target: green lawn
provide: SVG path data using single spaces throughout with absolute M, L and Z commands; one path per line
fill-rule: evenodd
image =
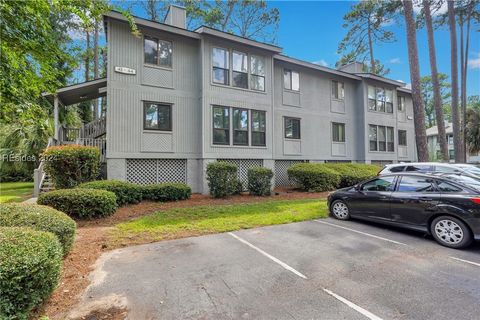
M 33 196 L 33 182 L 5 182 L 0 184 L 0 203 L 15 202 L 21 202 Z
M 327 217 L 328 212 L 325 200 L 313 199 L 302 200 L 279 200 L 245 204 L 204 206 L 172 209 L 161 211 L 128 222 L 117 224 L 111 232 L 111 245 L 116 246 L 121 246 L 138 243 L 143 243 L 165 239 L 172 239 L 205 234 L 223 232 L 269 225 L 282 224 Z

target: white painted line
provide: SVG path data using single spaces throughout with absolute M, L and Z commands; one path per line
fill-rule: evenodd
M 462 259 L 450 256 L 449 258 L 459 261 L 467 263 L 473 265 L 480 267 L 480 263 L 478 263 Z
M 381 320 L 383 319 L 379 317 L 366 310 L 350 301 L 336 294 L 329 290 L 324 288 L 323 291 L 334 297 L 338 300 L 370 319 L 373 320 Z
M 353 229 L 345 227 L 339 225 L 326 222 L 325 221 L 313 220 L 314 221 L 318 223 L 320 223 L 336 227 L 347 230 L 364 235 L 378 239 L 393 243 L 395 244 L 408 246 L 407 244 L 403 243 L 393 240 L 385 238 L 371 234 L 360 231 Z
M 230 232 L 228 234 L 235 238 L 236 239 L 262 254 L 283 267 L 284 268 L 289 271 L 304 279 L 307 279 L 307 277 L 298 271 L 291 267 L 285 263 L 269 254 L 257 247 L 245 240 Z

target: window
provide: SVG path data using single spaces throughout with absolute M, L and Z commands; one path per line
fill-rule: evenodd
M 450 166 L 435 165 L 435 172 L 448 173 L 459 173 L 460 171 L 460 170 L 454 167 Z
M 251 126 L 252 136 L 252 146 L 266 146 L 266 113 L 263 111 L 252 110 L 251 112 L 252 122 Z
M 233 108 L 233 145 L 248 145 L 248 110 L 244 109 L 237 109 Z
M 251 80 L 251 85 L 250 85 L 252 90 L 263 91 L 265 91 L 265 65 L 263 57 L 252 55 L 250 60 Z
M 432 166 L 428 165 L 410 165 L 408 166 L 407 166 L 405 171 L 410 172 L 429 172 L 433 171 L 433 170 Z
M 230 144 L 230 123 L 229 108 L 225 107 L 219 107 L 215 106 L 217 107 L 213 107 L 213 144 L 219 144 L 226 145 Z
M 213 82 L 226 85 L 229 85 L 229 53 L 226 49 L 213 48 L 212 54 L 213 66 Z
M 398 187 L 398 192 L 436 192 L 432 179 L 428 178 L 419 177 L 411 176 L 403 176 Z
M 370 151 L 377 151 L 386 152 L 384 151 L 393 152 L 394 150 L 394 131 L 393 127 L 378 126 L 374 125 L 369 125 L 369 145 Z
M 344 98 L 344 84 L 343 82 L 339 82 L 335 80 L 333 80 L 332 83 L 332 97 L 336 99 L 343 100 Z
M 448 135 L 448 143 L 449 145 L 453 145 L 453 136 L 452 135 Z
M 398 141 L 399 146 L 407 146 L 407 131 L 405 130 L 398 130 Z
M 345 142 L 345 124 L 341 123 L 332 123 L 332 141 L 335 142 Z
M 397 96 L 397 102 L 398 106 L 397 107 L 399 112 L 405 112 L 405 97 L 403 96 Z
M 144 62 L 148 64 L 158 65 L 159 66 L 172 68 L 172 43 L 168 41 L 160 40 L 155 38 L 144 36 Z
M 172 131 L 172 123 L 171 110 L 172 106 L 167 104 L 163 104 L 152 102 L 144 102 L 144 129 L 149 130 Z
M 232 66 L 233 70 L 232 79 L 232 85 L 235 87 L 244 88 L 248 88 L 248 58 L 246 54 L 234 51 L 232 55 Z
M 300 119 L 296 118 L 285 117 L 284 119 L 285 129 L 285 138 L 294 139 L 300 139 Z
M 383 177 L 385 178 L 380 178 L 367 182 L 361 186 L 361 190 L 366 191 L 392 191 L 394 186 L 393 182 L 394 182 L 395 177 Z
M 442 181 L 437 181 L 437 186 L 440 192 L 461 192 L 462 190 L 462 189 L 455 186 L 446 182 Z
M 382 112 L 393 113 L 393 91 L 380 87 L 368 86 L 368 106 L 369 110 L 374 111 Z
M 284 69 L 284 88 L 289 90 L 298 91 L 299 91 L 299 73 L 295 71 Z
M 455 159 L 455 153 L 453 149 L 451 150 L 449 150 L 449 159 L 451 160 Z
M 403 172 L 405 168 L 405 166 L 393 166 L 395 167 L 392 167 L 388 170 L 393 173 L 399 172 Z

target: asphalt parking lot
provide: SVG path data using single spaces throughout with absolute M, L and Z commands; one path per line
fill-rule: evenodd
M 106 301 L 110 297 L 126 307 L 129 319 L 480 319 L 480 243 L 466 250 L 454 250 L 437 245 L 434 241 L 419 234 L 368 223 L 326 219 L 162 242 L 120 249 L 107 253 L 98 261 L 92 284 L 86 292 L 83 302 L 84 306 L 93 301 Z

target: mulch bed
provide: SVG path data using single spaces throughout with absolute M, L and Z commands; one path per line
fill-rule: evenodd
M 69 310 L 77 303 L 80 296 L 89 284 L 88 274 L 93 270 L 94 263 L 102 253 L 109 250 L 107 243 L 107 232 L 118 223 L 128 221 L 161 210 L 173 208 L 200 206 L 250 203 L 277 200 L 312 199 L 325 199 L 329 193 L 310 193 L 281 189 L 276 189 L 274 195 L 267 197 L 257 197 L 246 194 L 237 195 L 224 199 L 213 199 L 207 195 L 193 194 L 191 198 L 183 201 L 162 203 L 145 201 L 138 204 L 121 207 L 111 216 L 99 219 L 77 221 L 77 234 L 74 246 L 68 256 L 64 259 L 60 284 L 43 307 L 33 314 L 33 318 L 37 318 L 42 315 L 46 315 L 51 319 L 64 319 Z M 94 314 L 90 319 L 103 319 L 101 315 Z M 118 319 L 118 314 L 113 318 Z

